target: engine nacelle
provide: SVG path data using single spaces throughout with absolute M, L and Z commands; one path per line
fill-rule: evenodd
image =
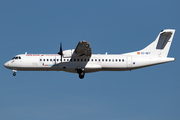
M 74 49 L 70 49 L 72 50 L 64 50 L 63 53 L 63 57 L 66 58 L 70 58 L 72 55 L 74 51 Z

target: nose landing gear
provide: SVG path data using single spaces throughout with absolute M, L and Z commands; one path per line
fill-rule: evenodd
M 14 71 L 13 76 L 16 76 L 16 72 L 15 73 Z
M 13 76 L 17 76 L 16 75 L 17 70 L 13 70 L 14 74 L 13 72 Z

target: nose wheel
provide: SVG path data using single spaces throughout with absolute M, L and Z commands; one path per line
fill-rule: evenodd
M 14 71 L 13 76 L 16 76 L 16 72 L 15 73 Z
M 17 70 L 13 70 L 13 76 L 17 76 L 16 75 Z

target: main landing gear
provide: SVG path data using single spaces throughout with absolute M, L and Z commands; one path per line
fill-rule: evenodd
M 13 76 L 17 76 L 16 75 L 17 70 L 13 70 L 14 74 L 13 72 Z
M 84 69 L 77 69 L 77 73 L 79 74 L 79 78 L 82 79 L 84 78 L 85 72 L 84 74 Z

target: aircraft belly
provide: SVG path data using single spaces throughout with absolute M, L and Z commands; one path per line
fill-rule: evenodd
M 102 70 L 102 66 L 97 64 L 87 64 L 85 67 L 85 71 L 86 73 L 93 72 L 101 71 Z
M 155 57 L 157 58 L 149 57 L 134 57 L 136 56 L 132 57 L 132 67 L 130 68 L 135 69 L 145 67 L 146 67 L 150 66 L 164 63 L 174 61 L 174 58 L 165 58 Z

